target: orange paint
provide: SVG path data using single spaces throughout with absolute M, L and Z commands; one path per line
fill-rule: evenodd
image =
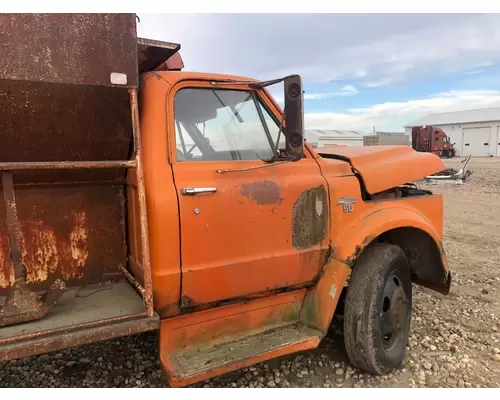
M 233 162 L 195 163 L 175 163 L 173 167 L 180 205 L 182 246 L 181 251 L 183 278 L 183 296 L 188 296 L 195 305 L 246 295 L 266 289 L 275 289 L 312 281 L 325 261 L 321 256 L 328 247 L 328 238 L 310 249 L 296 250 L 292 243 L 292 220 L 294 203 L 301 193 L 311 187 L 326 184 L 315 161 L 307 159 L 300 163 L 278 165 L 253 171 L 217 174 L 216 170 L 234 167 Z M 180 192 L 181 188 L 216 186 L 217 192 L 184 197 Z M 267 185 L 276 186 L 276 196 L 268 199 L 252 199 L 252 192 L 258 193 L 259 185 Z M 239 169 L 259 165 L 260 161 L 238 162 Z M 302 257 L 307 252 L 311 257 Z
M 306 290 L 302 289 L 293 292 L 257 299 L 247 303 L 242 303 L 214 308 L 161 321 L 160 349 L 161 355 L 166 355 L 171 351 L 179 349 L 188 349 L 205 344 L 215 345 L 229 337 L 263 329 L 268 329 L 297 321 L 300 309 Z
M 166 375 L 169 386 L 173 388 L 183 387 L 234 371 L 245 367 L 298 352 L 312 349 L 317 347 L 320 342 L 320 338 L 310 338 L 297 343 L 287 344 L 277 350 L 258 355 L 250 358 L 234 362 L 229 365 L 219 368 L 215 368 L 201 374 L 187 377 L 185 378 L 171 375 L 171 371 L 175 368 L 168 360 L 162 360 L 162 369 Z
M 168 382 L 171 387 L 185 386 L 250 365 L 295 352 L 316 347 L 320 342 L 320 337 L 310 337 L 291 343 L 287 343 L 271 351 L 268 351 L 218 367 L 200 372 L 193 375 L 182 375 L 175 360 L 175 356 L 194 347 L 199 347 L 200 351 L 207 348 L 213 348 L 219 343 L 237 339 L 243 335 L 257 334 L 262 331 L 292 324 L 298 320 L 300 308 L 305 294 L 305 289 L 295 292 L 259 299 L 246 304 L 237 304 L 208 310 L 163 321 L 160 330 L 160 356 L 162 368 L 166 374 Z
M 310 289 L 306 294 L 302 307 L 300 317 L 301 322 L 309 326 L 316 328 L 326 335 L 335 311 L 338 301 L 346 280 L 350 273 L 350 268 L 344 263 L 332 257 L 327 264 L 321 277 L 316 286 Z
M 374 194 L 408 182 L 412 182 L 439 171 L 446 169 L 440 158 L 433 154 L 416 152 L 410 146 L 366 146 L 364 147 L 331 147 L 318 149 L 318 153 L 328 154 L 332 154 L 349 160 L 354 168 L 359 172 L 363 179 L 367 190 L 370 194 Z M 404 168 L 400 167 L 404 164 Z

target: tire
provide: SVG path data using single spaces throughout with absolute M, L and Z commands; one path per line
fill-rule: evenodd
M 353 268 L 347 289 L 344 318 L 344 340 L 347 353 L 352 365 L 366 372 L 378 375 L 383 375 L 392 371 L 401 364 L 405 354 L 410 329 L 412 304 L 412 289 L 410 268 L 403 250 L 398 246 L 387 244 L 378 243 L 366 249 L 361 255 Z

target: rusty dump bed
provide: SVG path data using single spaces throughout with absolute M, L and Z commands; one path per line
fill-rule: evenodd
M 159 326 L 158 315 L 153 311 L 145 200 L 140 153 L 137 95 L 139 73 L 155 68 L 178 51 L 180 45 L 150 41 L 136 38 L 136 14 L 1 14 L 0 19 L 0 49 L 3 57 L 0 69 L 0 361 L 154 329 Z M 142 260 L 135 260 L 143 274 L 135 279 L 128 270 L 127 221 L 126 214 L 128 202 L 135 203 L 139 213 Z M 127 183 L 127 174 L 134 176 L 133 184 Z

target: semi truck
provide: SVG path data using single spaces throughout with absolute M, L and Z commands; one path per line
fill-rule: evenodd
M 386 374 L 398 367 L 404 356 L 410 328 L 413 282 L 445 295 L 450 291 L 451 275 L 443 244 L 443 201 L 440 195 L 418 188 L 410 183 L 445 168 L 437 155 L 417 152 L 408 146 L 332 147 L 314 150 L 304 139 L 303 92 L 299 74 L 264 81 L 238 76 L 183 71 L 180 45 L 137 37 L 135 14 L 4 14 L 0 16 L 2 63 L 0 67 L 0 177 L 0 362 L 151 331 L 158 331 L 158 357 L 170 387 L 183 387 L 272 358 L 316 348 L 326 335 L 335 312 L 343 314 L 344 343 L 352 366 L 374 374 Z M 269 85 L 282 85 L 285 98 L 283 110 L 271 95 Z
M 428 126 L 412 127 L 412 147 L 417 151 L 433 153 L 442 158 L 453 158 L 456 154 L 456 150 L 453 143 L 450 142 L 450 139 L 444 131 L 438 127 Z

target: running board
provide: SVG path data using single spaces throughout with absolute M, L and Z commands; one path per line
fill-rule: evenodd
M 251 335 L 241 336 L 237 339 L 233 336 L 230 341 L 187 349 L 175 351 L 169 354 L 160 356 L 162 367 L 166 374 L 170 387 L 182 387 L 251 365 L 281 356 L 317 347 L 323 335 L 320 331 L 308 327 L 299 323 L 289 325 L 271 329 Z

